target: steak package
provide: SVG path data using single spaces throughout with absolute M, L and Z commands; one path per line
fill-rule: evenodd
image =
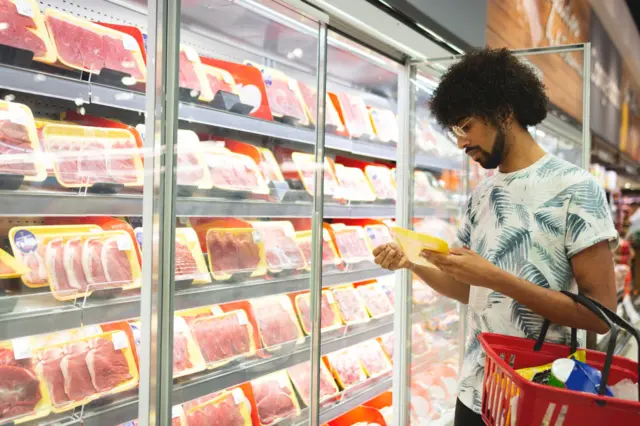
M 376 339 L 370 340 L 358 345 L 353 348 L 363 367 L 366 373 L 369 378 L 377 377 L 383 374 L 390 372 L 392 369 L 392 364 Z
M 131 35 L 76 17 L 72 15 L 49 7 L 45 12 L 45 21 L 52 39 L 56 47 L 59 61 L 67 67 L 91 73 L 98 73 L 105 68 L 131 75 L 136 81 L 144 82 L 146 78 L 146 67 L 139 43 Z
M 270 273 L 275 274 L 286 270 L 291 271 L 306 269 L 307 263 L 301 251 L 296 242 L 296 234 L 292 223 L 288 221 L 251 221 L 250 223 L 259 234 L 261 239 L 264 243 L 265 257 L 268 270 Z
M 282 344 L 302 341 L 304 337 L 295 314 L 289 297 L 285 295 L 279 295 L 249 300 L 253 311 L 253 315 L 256 320 L 262 343 L 265 348 L 272 351 L 280 348 Z
M 56 63 L 57 54 L 54 46 L 50 39 L 37 0 L 0 0 L 0 14 L 3 18 L 3 29 L 0 33 L 0 44 L 34 52 L 34 60 L 50 64 Z
M 261 157 L 260 163 L 258 164 L 262 173 L 264 177 L 267 181 L 284 182 L 285 180 L 279 165 L 273 153 L 267 148 L 257 147 Z
M 184 413 L 186 417 L 186 424 L 189 426 L 207 426 L 211 425 L 230 426 L 252 426 L 251 411 L 251 406 L 241 388 L 237 387 L 229 391 L 218 392 L 214 398 L 209 398 L 200 404 L 193 406 L 190 404 L 185 404 Z
M 314 155 L 300 152 L 293 152 L 291 155 L 292 160 L 295 165 L 305 189 L 310 195 L 314 195 L 315 183 L 315 171 L 316 167 Z M 324 163 L 324 194 L 331 196 L 336 196 L 339 188 L 338 182 L 334 173 L 334 165 L 333 160 L 325 156 Z
M 393 360 L 394 354 L 394 340 L 393 333 L 389 333 L 382 336 L 377 339 L 387 356 L 390 360 Z
M 331 290 L 338 305 L 341 313 L 344 324 L 354 324 L 369 321 L 370 318 L 366 307 L 360 295 L 352 285 L 344 285 L 346 286 L 333 287 Z
M 297 82 L 311 123 L 315 124 L 317 112 L 317 91 L 312 87 L 302 82 Z M 345 130 L 339 115 L 335 107 L 328 94 L 327 93 L 325 104 L 325 121 L 327 126 L 335 126 L 338 132 L 342 132 Z
M 395 275 L 386 275 L 388 276 L 379 277 L 377 278 L 378 282 L 378 286 L 383 290 L 393 305 L 395 305 Z
M 376 318 L 384 316 L 393 313 L 394 309 L 393 305 L 385 293 L 376 282 L 371 284 L 363 285 L 358 286 L 356 289 L 358 293 L 364 301 L 366 307 L 371 317 Z
M 335 267 L 339 266 L 342 262 L 332 241 L 329 232 L 323 228 L 322 257 L 323 267 L 333 266 Z M 312 231 L 300 231 L 296 232 L 296 241 L 298 246 L 302 252 L 307 263 L 309 271 L 311 269 L 312 255 Z
M 349 134 L 352 138 L 359 138 L 363 137 L 368 138 L 374 138 L 375 134 L 367 108 L 362 98 L 352 95 L 347 94 L 343 92 L 338 94 L 337 98 L 341 108 L 347 130 Z
M 33 420 L 47 416 L 51 410 L 51 404 L 47 388 L 40 376 L 36 374 L 36 360 L 32 357 L 29 338 L 25 339 L 16 339 L 12 341 L 0 342 L 0 424 L 14 424 Z
M 40 159 L 41 155 L 41 149 L 33 115 L 29 107 L 21 104 L 0 100 L 0 174 L 23 175 L 26 181 L 33 181 L 42 182 L 47 176 L 46 167 Z
M 326 331 L 338 328 L 343 324 L 340 316 L 340 311 L 330 290 L 322 290 L 321 303 L 321 330 Z M 312 326 L 311 319 L 310 293 L 306 292 L 295 296 L 295 304 L 302 328 L 305 334 L 310 335 Z
M 221 148 L 210 142 L 202 142 L 202 148 L 204 152 L 204 158 L 210 173 L 212 182 L 212 187 L 223 191 L 240 192 L 262 195 L 268 195 L 270 191 L 268 186 L 257 165 L 253 159 L 245 155 L 234 153 L 225 148 Z
M 306 406 L 310 406 L 310 393 L 311 371 L 311 362 L 307 361 L 292 367 L 287 370 L 289 376 L 302 401 Z M 339 390 L 331 374 L 322 360 L 320 361 L 320 401 L 321 403 L 339 395 Z
M 264 426 L 275 424 L 283 419 L 300 415 L 300 408 L 286 371 L 284 370 L 251 381 L 251 384 L 257 408 L 260 424 Z
M 395 241 L 389 229 L 386 225 L 380 224 L 372 224 L 364 226 L 364 228 L 372 244 L 371 245 L 374 249 L 379 246 L 384 244 L 391 243 Z
M 206 243 L 208 254 L 209 266 L 214 279 L 218 281 L 224 281 L 238 275 L 253 277 L 261 276 L 266 274 L 265 249 L 264 241 L 259 232 L 251 228 L 210 228 L 206 234 Z
M 238 94 L 236 88 L 236 83 L 231 73 L 226 70 L 209 65 L 202 64 L 202 69 L 209 85 L 211 92 L 214 97 L 220 91 L 236 94 Z
M 36 370 L 46 385 L 52 404 L 53 412 L 58 413 L 64 412 L 102 397 L 135 388 L 138 383 L 138 373 L 134 356 L 127 334 L 121 330 L 115 330 L 38 348 L 34 352 L 34 356 L 37 361 Z
M 26 286 L 34 288 L 49 286 L 55 298 L 59 300 L 70 300 L 89 295 L 94 291 L 103 288 L 120 288 L 129 289 L 139 287 L 141 274 L 140 267 L 134 245 L 130 235 L 125 231 L 104 231 L 97 225 L 55 225 L 51 226 L 16 227 L 10 230 L 9 237 L 13 252 L 17 259 L 31 270 L 21 278 Z
M 372 202 L 376 200 L 376 195 L 371 186 L 364 173 L 361 169 L 353 167 L 347 167 L 341 164 L 336 164 L 336 175 L 340 184 L 340 198 L 343 198 L 348 201 L 368 202 Z
M 365 261 L 372 262 L 374 259 L 370 242 L 363 228 L 358 226 L 351 226 L 337 227 L 333 227 L 336 244 L 342 258 L 347 264 L 354 264 Z
M 391 111 L 387 109 L 375 108 L 371 108 L 370 111 L 371 120 L 373 123 L 376 134 L 379 140 L 386 143 L 395 142 L 396 144 L 399 140 L 399 130 L 396 115 Z
M 363 382 L 367 379 L 367 376 L 360 361 L 352 349 L 348 349 L 341 351 L 332 353 L 327 356 L 332 374 L 341 388 L 341 389 L 345 390 Z
M 139 187 L 143 186 L 144 170 L 141 155 L 134 136 L 128 129 L 105 128 L 51 123 L 45 125 L 42 131 L 42 143 L 46 151 L 53 161 L 55 176 L 61 185 L 68 188 L 78 188 L 91 186 L 96 183 L 117 184 L 122 184 L 127 187 Z
M 0 248 L 0 279 L 11 279 L 20 277 L 26 274 L 30 271 L 20 262 L 6 252 Z
M 391 170 L 385 166 L 377 166 L 369 165 L 365 167 L 365 173 L 369 181 L 375 192 L 378 199 L 387 200 L 395 200 L 397 197 L 397 192 Z
M 189 89 L 199 93 L 199 100 L 206 102 L 213 100 L 213 94 L 208 80 L 199 56 L 197 52 L 189 46 L 181 45 L 179 55 L 179 87 Z

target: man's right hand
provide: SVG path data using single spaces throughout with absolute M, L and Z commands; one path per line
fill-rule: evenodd
M 386 269 L 393 271 L 405 268 L 411 269 L 413 265 L 408 259 L 400 247 L 394 243 L 386 243 L 388 244 L 383 244 L 377 247 L 373 250 L 373 254 L 375 257 L 375 263 Z

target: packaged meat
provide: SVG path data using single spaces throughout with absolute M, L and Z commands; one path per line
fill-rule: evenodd
M 6 252 L 0 248 L 0 279 L 11 279 L 20 277 L 30 272 L 22 263 L 18 261 Z
M 67 67 L 91 73 L 98 73 L 105 68 L 131 75 L 136 81 L 144 82 L 146 78 L 146 67 L 139 44 L 131 35 L 76 17 L 72 15 L 49 7 L 45 12 L 45 21 L 51 37 L 56 47 L 59 61 Z
M 373 284 L 361 285 L 356 288 L 358 293 L 364 301 L 366 307 L 369 313 L 372 318 L 378 318 L 393 313 L 394 307 L 382 288 L 376 283 L 371 283 Z
M 323 290 L 321 300 L 321 330 L 326 331 L 338 328 L 343 324 L 340 316 L 340 311 L 330 290 Z M 310 293 L 304 293 L 296 295 L 295 300 L 296 310 L 298 314 L 302 328 L 306 335 L 310 335 L 312 326 L 311 321 Z
M 349 134 L 352 138 L 374 138 L 375 134 L 367 108 L 362 98 L 342 92 L 338 94 L 338 99 L 343 115 L 346 127 Z
M 375 340 L 370 340 L 358 345 L 353 348 L 363 367 L 366 373 L 369 378 L 377 377 L 391 371 L 392 369 L 392 365 L 384 351 L 382 349 L 379 343 Z
M 394 242 L 394 239 L 389 229 L 386 225 L 378 224 L 372 224 L 364 226 L 364 228 L 371 242 L 374 249 L 380 245 Z
M 361 297 L 352 285 L 344 285 L 346 286 L 333 287 L 331 290 L 338 305 L 341 313 L 344 324 L 351 324 L 369 321 L 369 315 L 366 307 Z
M 37 0 L 0 0 L 0 15 L 3 16 L 3 29 L 0 33 L 0 44 L 33 52 L 34 54 L 34 60 L 50 64 L 56 63 L 57 53 L 53 44 L 50 39 Z
M 358 226 L 346 226 L 338 228 L 334 228 L 335 241 L 339 252 L 343 260 L 349 264 L 354 264 L 366 261 L 371 262 L 375 259 L 372 253 L 373 248 L 371 247 L 370 242 L 363 228 Z
M 51 412 L 51 406 L 48 390 L 43 380 L 36 373 L 36 361 L 32 356 L 29 338 L 24 339 L 16 339 L 12 341 L 0 342 L 0 423 L 16 424 L 45 417 Z
M 303 334 L 301 330 L 289 297 L 285 295 L 280 295 L 249 300 L 257 323 L 260 336 L 264 347 L 269 350 L 277 350 L 282 344 L 303 341 Z
M 419 170 L 414 170 L 414 194 L 416 201 L 424 202 L 443 203 L 447 201 L 447 197 L 443 191 L 439 186 L 438 182 L 432 174 L 430 173 Z
M 393 333 L 387 333 L 377 339 L 387 356 L 390 360 L 393 360 L 394 354 L 394 340 Z
M 371 108 L 370 111 L 371 120 L 373 124 L 376 135 L 381 142 L 388 143 L 393 142 L 397 143 L 399 140 L 399 129 L 396 115 L 391 111 L 387 109 L 377 108 Z
M 204 102 L 210 102 L 214 96 L 199 56 L 197 52 L 192 48 L 181 44 L 179 56 L 179 87 L 189 89 L 199 93 L 198 99 Z
M 428 350 L 428 337 L 422 326 L 418 323 L 414 323 L 412 326 L 412 338 L 411 342 L 412 348 L 412 354 L 417 356 L 425 354 Z
M 411 263 L 427 267 L 433 267 L 425 258 L 419 255 L 424 250 L 429 250 L 445 254 L 449 254 L 449 247 L 447 242 L 437 237 L 425 234 L 404 228 L 394 227 L 392 230 L 395 239 Z
M 206 234 L 206 242 L 208 253 L 209 266 L 214 279 L 218 281 L 228 280 L 239 274 L 243 276 L 256 277 L 264 275 L 266 271 L 264 240 L 258 231 L 251 228 L 210 228 Z
M 428 305 L 432 304 L 436 302 L 438 297 L 434 290 L 418 278 L 414 278 L 412 284 L 412 295 L 413 303 L 417 305 Z
M 267 181 L 284 182 L 285 179 L 273 153 L 267 148 L 257 147 L 258 150 L 261 156 L 261 160 L 259 164 L 260 169 L 264 177 Z
M 287 369 L 289 376 L 302 401 L 306 406 L 310 406 L 310 392 L 311 370 L 311 365 L 310 360 Z M 320 363 L 320 401 L 321 403 L 335 396 L 340 392 L 331 374 L 322 360 Z
M 129 130 L 123 129 L 94 127 L 52 123 L 45 126 L 42 131 L 43 138 L 42 142 L 46 151 L 53 160 L 55 176 L 61 185 L 68 188 L 78 188 L 90 186 L 96 183 L 113 184 L 122 184 L 127 187 L 136 186 L 143 186 L 144 170 L 140 153 L 134 136 Z
M 347 167 L 341 164 L 336 164 L 336 175 L 339 181 L 340 195 L 343 198 L 349 201 L 368 202 L 372 202 L 376 200 L 376 195 L 373 190 L 363 171 L 361 169 L 354 167 Z
M 365 381 L 367 377 L 366 373 L 363 368 L 361 363 L 353 350 L 350 348 L 342 351 L 332 353 L 327 356 L 331 371 L 341 389 L 345 390 Z
M 300 408 L 290 382 L 286 371 L 283 370 L 251 381 L 251 384 L 258 412 L 260 424 L 264 426 L 275 424 L 281 420 L 286 418 L 295 417 L 300 415 Z
M 300 249 L 296 243 L 296 235 L 292 223 L 288 221 L 252 221 L 251 224 L 260 235 L 261 240 L 264 241 L 266 263 L 270 273 L 278 273 L 287 270 L 302 270 L 306 268 L 307 264 L 303 255 Z
M 390 169 L 385 166 L 377 166 L 369 165 L 365 167 L 365 173 L 369 181 L 375 192 L 378 199 L 387 200 L 391 199 L 394 200 L 397 198 L 397 193 L 395 183 Z
M 215 398 L 211 398 L 196 406 L 185 407 L 186 424 L 189 426 L 211 426 L 215 425 L 226 426 L 252 426 L 251 412 L 251 408 L 249 403 L 241 388 L 237 387 L 229 391 L 224 391 L 217 394 Z
M 315 184 L 315 173 L 316 165 L 314 155 L 300 152 L 293 152 L 291 157 L 298 171 L 301 180 L 307 192 L 312 195 L 314 194 Z M 324 193 L 330 196 L 337 195 L 337 190 L 339 187 L 338 182 L 334 173 L 334 165 L 333 160 L 325 156 L 324 165 Z
M 383 290 L 393 305 L 395 305 L 395 275 L 389 275 L 377 278 L 379 287 Z
M 225 191 L 242 192 L 263 195 L 267 195 L 270 191 L 266 182 L 257 165 L 253 159 L 245 155 L 234 153 L 226 149 L 221 149 L 209 142 L 203 142 L 202 147 L 205 161 L 210 173 L 212 182 L 212 187 Z
M 298 85 L 311 123 L 315 125 L 317 113 L 317 91 L 312 87 L 304 83 L 299 81 Z M 344 131 L 344 126 L 336 109 L 328 94 L 327 94 L 325 104 L 325 121 L 327 126 L 335 126 L 339 133 Z
M 0 174 L 23 175 L 25 180 L 41 182 L 47 177 L 46 167 L 41 160 L 41 149 L 33 115 L 29 107 L 21 104 L 8 102 L 0 100 Z
M 296 80 L 290 78 L 280 71 L 271 68 L 255 65 L 247 61 L 245 64 L 253 66 L 261 70 L 271 111 L 274 117 L 295 122 L 291 124 L 303 126 L 309 126 L 310 122 L 306 112 L 298 84 Z
M 238 94 L 236 87 L 236 83 L 233 77 L 229 71 L 209 65 L 202 64 L 202 69 L 205 75 L 210 88 L 211 92 L 214 97 L 220 91 L 234 94 Z
M 339 256 L 329 233 L 326 229 L 323 229 L 322 256 L 323 268 L 331 265 L 336 266 L 340 265 L 342 261 Z M 302 252 L 307 263 L 309 271 L 311 266 L 312 256 L 312 231 L 298 231 L 296 234 L 296 241 L 298 246 Z

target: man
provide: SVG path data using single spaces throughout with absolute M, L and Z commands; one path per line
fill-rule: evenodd
M 469 333 L 460 379 L 455 426 L 483 425 L 480 414 L 485 355 L 476 337 L 483 331 L 537 339 L 544 317 L 554 324 L 546 335 L 549 341 L 568 343 L 568 326 L 600 333 L 606 332 L 606 326 L 590 312 L 558 291 L 567 290 L 578 291 L 613 309 L 615 305 L 615 281 L 611 245 L 617 243 L 617 236 L 603 190 L 588 172 L 544 152 L 529 133 L 527 127 L 539 124 L 546 117 L 547 99 L 543 85 L 531 69 L 505 49 L 470 52 L 446 72 L 431 101 L 431 111 L 443 127 L 450 130 L 460 149 L 486 169 L 498 169 L 497 173 L 479 184 L 470 196 L 457 236 L 459 248 L 446 255 L 425 251 L 421 253 L 435 268 L 412 265 L 396 244 L 378 246 L 374 252 L 376 263 L 387 269 L 409 268 L 439 293 L 469 305 Z

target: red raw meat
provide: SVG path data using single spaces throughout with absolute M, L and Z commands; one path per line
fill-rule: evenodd
M 372 317 L 377 317 L 389 314 L 393 312 L 394 308 L 384 292 L 374 284 L 369 285 L 365 285 L 357 287 L 357 290 L 364 302 Z
M 308 406 L 310 405 L 310 397 L 311 365 L 310 360 L 290 368 L 288 370 L 289 375 L 300 395 L 303 402 Z M 323 362 L 320 363 L 320 401 L 322 402 L 338 393 L 339 391 L 330 373 L 327 369 Z
M 209 316 L 197 319 L 189 324 L 190 329 L 194 338 L 198 344 L 202 354 L 207 364 L 212 364 L 232 358 L 250 353 L 252 349 L 251 344 L 251 332 L 250 325 L 246 322 L 246 318 L 240 311 L 228 313 L 220 316 Z
M 55 43 L 58 52 L 58 56 L 63 59 L 66 63 L 72 64 L 78 67 L 82 68 L 84 63 L 82 54 L 76 40 L 78 35 L 82 30 L 73 24 L 64 20 L 47 15 L 46 20 L 50 35 Z
M 234 91 L 231 85 L 227 83 L 222 79 L 211 73 L 207 73 L 207 79 L 211 88 L 212 92 L 214 95 L 218 93 L 218 91 L 224 91 L 229 93 L 233 93 Z
M 70 401 L 65 391 L 64 384 L 64 377 L 61 368 L 61 362 L 65 354 L 60 348 L 51 348 L 40 353 L 38 357 L 38 362 L 36 366 L 36 370 L 39 376 L 42 377 L 46 385 L 52 402 L 54 406 L 60 406 Z
M 175 279 L 181 279 L 192 276 L 198 272 L 197 265 L 196 261 L 188 246 L 180 243 L 176 241 L 175 246 Z
M 80 68 L 86 69 L 92 72 L 99 72 L 104 67 L 105 59 L 105 53 L 103 45 L 103 40 L 102 36 L 91 30 L 76 25 L 74 33 L 64 35 L 67 36 L 74 36 L 80 53 L 82 55 L 83 61 Z M 54 38 L 60 37 L 60 34 L 56 34 Z
M 195 153 L 189 152 L 181 153 L 179 152 L 177 156 L 177 184 L 182 185 L 195 185 L 196 182 L 200 182 L 204 175 L 204 172 Z
M 296 298 L 297 306 L 302 324 L 304 329 L 307 334 L 311 333 L 312 324 L 310 316 L 311 311 L 310 302 L 310 294 L 307 293 Z M 329 328 L 340 322 L 340 320 L 334 312 L 328 299 L 327 294 L 323 291 L 321 301 L 321 329 Z
M 193 63 L 189 60 L 185 51 L 181 49 L 179 57 L 180 61 L 179 66 L 179 87 L 186 88 L 199 91 L 201 90 L 201 84 L 196 71 Z
M 259 233 L 264 242 L 267 260 L 267 264 L 270 270 L 277 271 L 285 269 L 289 270 L 294 269 L 301 269 L 305 267 L 305 260 L 300 249 L 297 245 L 295 239 L 288 236 L 282 228 L 270 225 L 262 225 L 258 223 L 253 225 Z
M 270 347 L 294 341 L 300 338 L 300 332 L 297 321 L 291 314 L 291 311 L 287 309 L 282 305 L 290 304 L 289 298 L 276 296 L 272 297 L 264 298 L 251 302 L 260 333 L 265 346 Z
M 243 416 L 235 402 L 232 393 L 228 393 L 225 397 L 218 401 L 210 403 L 199 408 L 187 415 L 187 422 L 189 426 L 242 426 L 245 424 Z
M 130 284 L 133 279 L 133 273 L 127 251 L 118 249 L 118 241 L 122 236 L 110 238 L 106 241 L 102 250 L 101 257 L 104 268 L 107 281 L 110 285 L 123 286 Z
M 298 410 L 294 402 L 295 397 L 290 389 L 286 375 L 276 373 L 276 375 L 268 376 L 251 382 L 255 398 L 259 418 L 262 425 L 270 425 L 274 423 L 278 420 L 283 419 L 296 414 Z
M 0 44 L 2 44 L 34 52 L 34 56 L 43 56 L 47 53 L 45 43 L 34 31 L 37 27 L 35 21 L 30 17 L 19 14 L 15 5 L 9 0 L 0 0 L 0 14 L 3 18 L 3 25 L 5 26 L 0 33 Z
M 72 287 L 82 291 L 86 290 L 88 283 L 83 267 L 82 260 L 84 241 L 82 238 L 72 238 L 65 244 L 63 254 L 65 269 L 69 281 L 69 285 Z
M 364 343 L 356 347 L 355 351 L 362 364 L 368 373 L 369 377 L 376 377 L 389 371 L 391 371 L 392 366 L 377 341 L 373 340 Z
M 33 411 L 41 398 L 39 386 L 39 382 L 35 374 L 25 368 L 0 365 L 0 421 L 21 415 L 27 414 Z
M 44 260 L 46 248 L 43 244 L 39 244 L 37 249 L 31 253 L 22 253 L 22 262 L 31 270 L 23 277 L 27 282 L 34 285 L 42 284 L 46 284 L 48 280 L 48 275 L 46 267 L 45 258 Z
M 352 350 L 346 350 L 341 352 L 329 354 L 328 357 L 334 376 L 338 377 L 342 383 L 343 388 L 346 389 L 365 381 L 367 377 L 359 361 Z
M 91 378 L 93 385 L 98 392 L 102 392 L 110 390 L 132 378 L 127 360 L 123 351 L 115 349 L 112 341 L 102 337 L 98 337 L 89 342 L 90 349 L 86 357 L 86 362 Z
M 35 165 L 31 160 L 33 157 L 33 150 L 26 127 L 12 122 L 8 120 L 0 120 L 0 173 L 11 174 L 19 174 L 27 176 L 34 176 L 38 174 Z
M 186 370 L 191 369 L 193 366 L 190 359 L 188 348 L 188 341 L 186 335 L 183 333 L 175 333 L 174 336 L 173 361 L 173 374 L 179 373 Z
M 369 318 L 366 308 L 362 300 L 358 295 L 353 287 L 348 287 L 344 288 L 340 288 L 332 290 L 335 298 L 342 313 L 343 319 L 346 324 L 357 322 L 367 321 Z
M 294 91 L 289 86 L 289 82 L 279 78 L 266 78 L 265 83 L 266 91 L 271 109 L 274 115 L 281 116 L 287 116 L 292 117 L 303 123 L 306 123 L 307 118 L 302 104 Z
M 105 58 L 104 68 L 122 72 L 130 75 L 137 80 L 140 81 L 144 80 L 145 76 L 140 70 L 132 51 L 126 49 L 122 40 L 108 35 L 103 35 L 102 40 Z
M 102 261 L 101 255 L 104 245 L 100 239 L 96 238 L 88 238 L 85 242 L 83 246 L 82 264 L 85 275 L 89 284 L 95 287 L 96 286 L 104 285 L 107 281 Z
M 237 190 L 248 191 L 255 190 L 260 184 L 257 175 L 257 167 L 250 158 L 239 155 L 226 155 L 217 153 L 207 155 L 207 163 L 209 167 L 214 185 L 221 187 L 232 187 Z
M 252 230 L 248 229 L 246 233 L 244 232 L 234 234 L 230 232 L 218 231 L 209 231 L 207 235 L 207 245 L 211 262 L 212 260 L 211 270 L 218 273 L 222 272 L 229 273 L 248 271 L 252 272 L 257 268 L 260 261 L 260 251 L 259 247 L 253 240 Z
M 346 126 L 351 137 L 358 138 L 364 134 L 373 136 L 370 131 L 370 124 L 368 124 L 369 117 L 365 116 L 360 105 L 349 95 L 341 92 L 338 96 L 344 117 Z
M 62 239 L 58 238 L 50 241 L 46 249 L 46 263 L 52 285 L 56 292 L 66 292 L 71 293 L 77 291 L 70 285 L 66 270 L 64 266 L 64 244 Z
M 373 256 L 363 238 L 361 234 L 355 229 L 351 229 L 351 230 L 335 233 L 336 243 L 340 252 L 345 260 L 360 261 L 369 259 Z
M 113 143 L 109 152 L 107 164 L 107 175 L 108 181 L 114 181 L 121 184 L 135 183 L 138 179 L 138 175 L 136 165 L 134 158 L 134 151 L 136 148 L 129 140 L 120 140 Z
M 334 252 L 331 247 L 327 240 L 323 240 L 322 247 L 322 256 L 323 266 L 334 264 L 336 259 Z M 304 238 L 302 239 L 297 239 L 297 244 L 304 256 L 304 257 L 310 265 L 312 259 L 312 255 L 311 238 Z
M 64 388 L 65 392 L 70 399 L 74 401 L 80 401 L 96 393 L 96 390 L 92 382 L 92 378 L 85 360 L 89 350 L 89 346 L 83 342 L 80 342 L 68 345 L 64 349 L 65 355 L 61 361 L 60 366 L 64 379 Z

